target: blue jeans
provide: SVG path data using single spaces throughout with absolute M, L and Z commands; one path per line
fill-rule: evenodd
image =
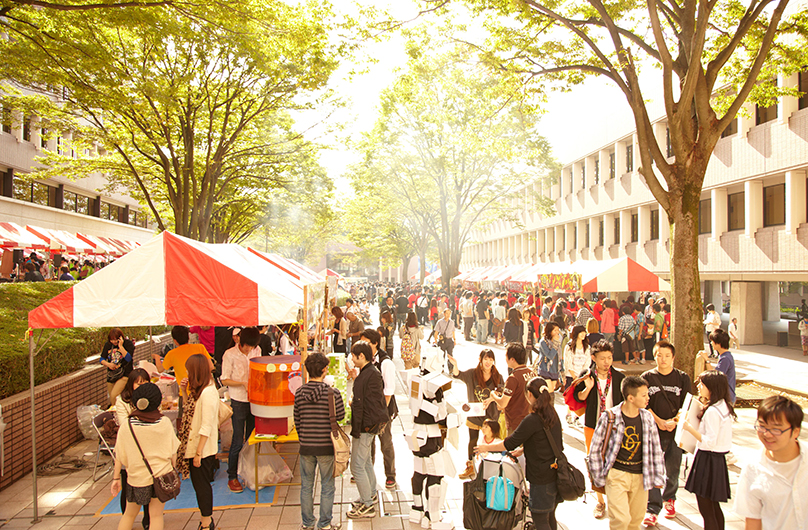
M 238 467 L 239 455 L 244 443 L 244 440 L 248 438 L 254 429 L 255 419 L 250 410 L 250 404 L 247 402 L 236 401 L 231 399 L 231 407 L 233 410 L 233 414 L 231 418 L 233 430 L 233 434 L 228 457 L 228 480 L 238 479 Z
M 301 488 L 300 497 L 302 523 L 304 527 L 315 527 L 314 508 L 314 486 L 316 478 L 316 470 L 318 466 L 320 471 L 321 491 L 320 500 L 319 519 L 316 523 L 316 528 L 322 528 L 331 524 L 333 503 L 335 494 L 335 480 L 333 476 L 334 466 L 334 455 L 322 456 L 300 455 Z
M 361 502 L 366 506 L 372 505 L 371 499 L 377 488 L 376 478 L 371 457 L 371 448 L 374 443 L 374 439 L 376 435 L 365 433 L 360 433 L 359 438 L 353 438 L 351 459 L 350 463 L 351 473 L 355 479 Z
M 487 341 L 488 335 L 488 319 L 478 319 L 476 323 L 477 342 L 484 345 Z

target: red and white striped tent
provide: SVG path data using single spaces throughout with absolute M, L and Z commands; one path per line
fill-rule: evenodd
M 623 257 L 617 259 L 598 261 L 581 261 L 573 263 L 573 268 L 581 273 L 582 292 L 653 292 L 670 291 L 671 287 L 669 283 L 628 257 Z
M 299 289 L 275 267 L 239 245 L 207 244 L 164 232 L 29 313 L 29 327 L 36 328 L 92 327 L 163 325 L 259 325 L 289 323 L 298 320 L 299 302 Z
M 73 253 L 83 253 L 90 254 L 94 253 L 94 247 L 90 244 L 80 239 L 73 234 L 62 230 L 44 228 L 27 225 L 26 229 L 30 232 L 48 243 L 50 251 L 55 252 L 63 251 Z
M 0 222 L 0 246 L 7 248 L 34 249 L 43 249 L 48 248 L 49 243 L 38 236 L 30 232 L 23 227 L 12 222 Z
M 122 249 L 116 246 L 111 242 L 101 237 L 87 234 L 77 233 L 76 236 L 79 239 L 92 246 L 94 254 L 104 254 L 114 256 L 120 256 L 125 253 Z

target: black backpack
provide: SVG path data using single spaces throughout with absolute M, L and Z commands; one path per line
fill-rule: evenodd
M 573 501 L 583 496 L 585 491 L 585 481 L 583 473 L 569 463 L 565 455 L 559 450 L 554 441 L 548 428 L 544 426 L 545 433 L 556 458 L 557 476 L 557 491 L 564 501 Z

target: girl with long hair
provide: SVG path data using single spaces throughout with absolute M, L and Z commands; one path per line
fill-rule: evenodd
M 424 335 L 422 329 L 418 324 L 417 316 L 414 312 L 410 311 L 407 316 L 406 323 L 400 327 L 399 334 L 403 341 L 405 334 L 411 340 L 414 348 L 414 356 L 410 359 L 404 359 L 405 369 L 417 368 L 420 364 L 421 356 L 421 341 Z M 403 345 L 402 352 L 403 354 Z
M 563 358 L 565 381 L 564 388 L 568 387 L 577 376 L 586 368 L 591 364 L 591 359 L 590 346 L 586 330 L 582 325 L 574 326 L 570 334 L 570 339 L 564 348 Z M 585 407 L 576 412 L 568 411 L 566 418 L 568 424 L 579 423 L 579 416 L 585 412 Z
M 544 335 L 539 344 L 539 349 L 538 368 L 537 373 L 546 380 L 551 392 L 555 391 L 559 378 L 559 362 L 562 352 L 562 329 L 556 322 L 550 322 L 545 326 Z
M 468 459 L 465 472 L 460 475 L 461 480 L 473 476 L 474 472 L 472 460 L 474 453 L 474 448 L 477 444 L 480 430 L 485 420 L 489 419 L 494 421 L 498 421 L 500 413 L 495 402 L 491 398 L 491 392 L 501 390 L 504 383 L 503 379 L 496 367 L 495 353 L 490 349 L 484 349 L 480 352 L 478 366 L 461 372 L 457 362 L 452 356 L 448 357 L 451 375 L 465 383 L 467 390 L 468 403 L 483 403 L 485 407 L 485 416 L 469 416 L 466 422 L 469 432 Z
M 737 417 L 731 402 L 728 380 L 722 372 L 714 370 L 702 373 L 699 377 L 697 387 L 702 408 L 700 415 L 701 422 L 697 428 L 686 421 L 683 426 L 684 430 L 693 435 L 697 441 L 696 451 L 692 467 L 686 482 L 685 489 L 696 495 L 699 511 L 704 518 L 704 530 L 723 530 L 725 520 L 719 503 L 726 502 L 730 497 L 730 488 L 726 458 L 726 454 L 731 450 L 732 434 L 732 421 Z
M 503 335 L 504 335 L 505 343 L 517 342 L 523 344 L 524 324 L 521 319 L 519 310 L 515 308 L 511 308 L 508 312 L 508 319 L 505 323 Z
M 211 384 L 211 372 L 213 368 L 210 359 L 199 353 L 189 357 L 185 364 L 189 376 L 180 383 L 180 390 L 184 399 L 183 415 L 179 432 L 180 444 L 177 454 L 178 470 L 184 478 L 191 478 L 201 516 L 198 530 L 214 530 L 216 524 L 212 521 L 213 493 L 211 485 L 215 471 L 216 455 L 218 451 L 218 408 L 220 404 L 218 393 L 215 386 Z
M 559 451 L 563 451 L 562 432 L 560 421 L 553 405 L 553 395 L 546 381 L 540 377 L 535 377 L 526 384 L 525 393 L 531 411 L 521 422 L 514 433 L 502 442 L 494 444 L 483 444 L 475 447 L 475 453 L 506 451 L 512 451 L 523 445 L 526 464 L 526 476 L 530 484 L 530 497 L 529 506 L 532 513 L 534 528 L 541 530 L 556 530 L 558 526 L 555 515 L 555 511 L 558 503 L 556 458 L 548 440 L 552 439 Z
M 132 402 L 132 397 L 134 390 L 146 383 L 150 382 L 150 377 L 147 371 L 141 368 L 132 369 L 128 377 L 127 382 L 115 403 L 115 411 L 118 425 L 122 426 L 127 423 L 130 415 L 135 408 Z M 128 485 L 128 474 L 126 469 L 122 467 L 120 471 L 122 493 L 120 496 L 121 512 L 125 514 L 127 500 L 126 497 Z M 147 530 L 150 526 L 149 504 L 143 505 L 143 512 L 142 524 Z
M 344 313 L 340 307 L 336 306 L 331 309 L 332 315 L 336 318 L 331 330 L 327 333 L 333 335 L 332 343 L 333 345 L 333 351 L 336 353 L 346 353 L 346 342 L 348 330 L 348 320 L 344 317 Z

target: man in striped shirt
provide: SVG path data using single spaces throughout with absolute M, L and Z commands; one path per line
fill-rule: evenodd
M 331 436 L 329 393 L 334 395 L 336 421 L 344 419 L 345 412 L 341 393 L 323 382 L 330 361 L 323 353 L 312 353 L 306 358 L 305 367 L 309 376 L 309 382 L 304 385 L 295 393 L 294 412 L 294 420 L 300 443 L 300 456 L 301 488 L 300 495 L 302 526 L 303 530 L 330 530 L 340 528 L 340 524 L 332 524 L 332 511 L 335 492 L 334 467 L 334 450 Z M 313 493 L 317 467 L 319 467 L 321 483 L 320 511 L 319 522 L 314 519 Z

